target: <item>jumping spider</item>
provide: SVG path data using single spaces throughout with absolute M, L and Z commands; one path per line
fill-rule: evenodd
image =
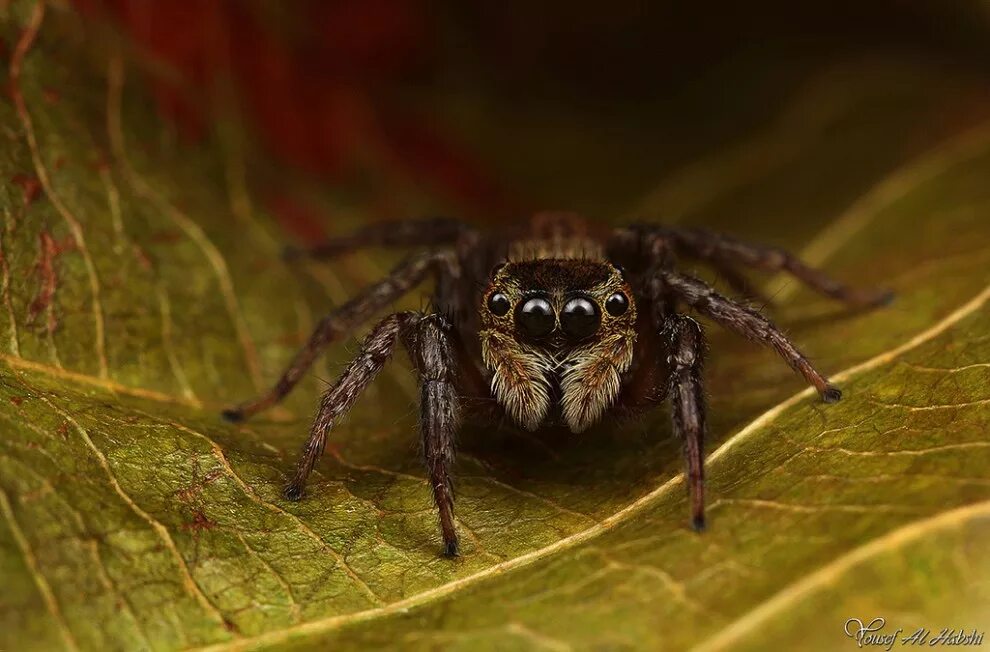
M 440 520 L 445 556 L 458 555 L 451 470 L 455 438 L 462 416 L 493 424 L 505 418 L 528 430 L 561 425 L 578 434 L 607 414 L 631 414 L 671 399 L 674 429 L 683 441 L 693 527 L 704 528 L 703 459 L 705 416 L 702 368 L 705 345 L 701 324 L 677 311 L 682 305 L 751 340 L 771 347 L 829 403 L 839 401 L 842 393 L 822 376 L 781 331 L 749 305 L 723 296 L 702 281 L 675 270 L 678 257 L 709 263 L 734 291 L 749 298 L 759 297 L 736 267 L 787 272 L 815 290 L 852 306 L 869 307 L 887 303 L 891 293 L 849 289 L 780 249 L 751 244 L 703 230 L 645 224 L 622 228 L 603 234 L 591 234 L 591 226 L 570 213 L 542 213 L 524 231 L 503 239 L 484 235 L 457 220 L 437 219 L 376 224 L 294 255 L 325 259 L 365 247 L 420 247 L 385 278 L 326 316 L 279 380 L 267 393 L 224 412 L 226 419 L 241 422 L 285 398 L 321 351 L 430 277 L 436 281 L 431 311 L 393 313 L 374 325 L 357 356 L 324 396 L 284 498 L 301 499 L 307 479 L 324 449 L 329 431 L 381 370 L 401 340 L 419 377 L 420 427 L 427 470 Z

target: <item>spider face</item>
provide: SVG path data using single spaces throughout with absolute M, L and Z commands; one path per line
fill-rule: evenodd
M 525 428 L 536 429 L 552 415 L 560 417 L 573 432 L 580 432 L 596 422 L 615 401 L 621 387 L 621 376 L 631 364 L 635 339 L 636 311 L 631 289 L 618 269 L 606 261 L 568 258 L 537 259 L 506 262 L 494 271 L 480 308 L 482 354 L 484 363 L 491 373 L 493 394 L 511 418 Z

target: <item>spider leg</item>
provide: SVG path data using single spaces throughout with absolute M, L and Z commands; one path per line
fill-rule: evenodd
M 687 471 L 686 480 L 691 504 L 692 526 L 700 532 L 705 526 L 704 507 L 704 486 L 703 449 L 706 426 L 706 409 L 703 391 L 702 367 L 705 345 L 701 324 L 689 317 L 677 315 L 669 318 L 664 333 L 669 339 L 669 362 L 671 373 L 669 383 L 669 394 L 672 405 L 673 424 L 675 432 L 682 440 Z
M 841 392 L 816 370 L 808 360 L 780 330 L 758 312 L 721 295 L 701 280 L 666 270 L 655 270 L 653 279 L 654 283 L 671 292 L 701 314 L 711 318 L 725 327 L 752 340 L 771 347 L 815 388 L 826 403 L 833 403 L 841 399 Z M 663 292 L 658 288 L 654 288 L 654 292 Z
M 318 414 L 311 427 L 309 436 L 303 448 L 292 479 L 285 487 L 282 495 L 289 500 L 299 500 L 303 495 L 307 478 L 324 450 L 328 433 L 338 419 L 350 409 L 360 395 L 381 370 L 394 351 L 399 336 L 418 317 L 417 313 L 403 312 L 393 314 L 385 318 L 376 325 L 363 342 L 360 352 L 347 367 L 341 376 L 323 395 Z
M 771 304 L 771 300 L 760 290 L 754 286 L 746 276 L 732 265 L 720 260 L 711 260 L 709 262 L 721 278 L 726 282 L 730 289 L 742 297 L 752 302 L 756 302 L 765 305 Z
M 454 439 L 459 422 L 460 409 L 455 380 L 455 363 L 453 350 L 448 334 L 450 328 L 440 315 L 434 314 L 422 318 L 404 334 L 404 342 L 418 374 L 421 394 L 420 405 L 420 425 L 424 457 L 434 499 L 439 512 L 440 524 L 444 544 L 443 555 L 455 558 L 458 554 L 458 540 L 454 523 L 454 493 L 450 470 L 454 460 Z
M 787 272 L 811 288 L 838 301 L 857 307 L 874 307 L 888 304 L 893 298 L 893 293 L 885 290 L 865 290 L 852 288 L 833 279 L 821 271 L 806 264 L 788 251 L 775 247 L 750 243 L 720 234 L 701 229 L 669 227 L 660 227 L 656 232 L 670 238 L 675 249 L 686 255 L 709 262 L 722 272 L 731 265 L 742 265 L 770 272 Z M 732 279 L 726 275 L 726 280 L 732 285 Z
M 304 258 L 319 259 L 328 259 L 363 248 L 376 247 L 404 247 L 427 246 L 433 247 L 452 244 L 463 234 L 469 232 L 470 228 L 458 220 L 451 218 L 437 217 L 414 220 L 403 220 L 379 222 L 363 226 L 353 233 L 328 240 L 308 248 L 286 247 L 283 254 L 285 258 L 291 260 Z
M 425 279 L 430 272 L 444 265 L 451 265 L 449 254 L 442 250 L 422 252 L 411 256 L 394 268 L 385 279 L 367 288 L 363 292 L 335 310 L 321 320 L 307 342 L 297 354 L 275 385 L 265 393 L 237 406 L 223 411 L 224 418 L 233 422 L 242 421 L 268 408 L 282 400 L 296 385 L 323 349 L 332 342 L 367 320 L 373 315 L 388 306 Z

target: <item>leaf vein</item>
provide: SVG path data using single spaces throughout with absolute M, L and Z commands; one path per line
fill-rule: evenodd
M 297 524 L 298 528 L 315 541 L 334 558 L 336 562 L 362 592 L 370 599 L 372 603 L 380 605 L 385 603 L 350 566 L 341 554 L 335 550 L 303 521 L 297 516 L 279 506 L 264 499 L 245 481 L 237 474 L 220 446 L 208 436 L 178 423 L 171 423 L 172 426 L 204 441 L 210 446 L 213 454 L 220 463 L 228 475 L 251 501 L 271 511 L 287 517 Z
M 8 315 L 10 334 L 10 351 L 15 356 L 20 356 L 18 332 L 18 328 L 10 291 L 10 271 L 4 244 L 4 236 L 12 234 L 12 227 L 9 209 L 4 208 L 4 224 L 0 233 L 0 292 Z
M 922 449 L 906 449 L 887 451 L 860 451 L 839 447 L 822 448 L 818 447 L 809 447 L 805 450 L 813 452 L 837 452 L 843 455 L 869 457 L 883 457 L 903 455 L 908 456 L 922 456 L 952 450 L 966 450 L 980 448 L 990 448 L 990 442 L 980 441 L 972 441 L 940 445 Z
M 172 325 L 169 299 L 157 271 L 152 267 L 152 273 L 156 278 L 155 287 L 159 302 L 159 313 L 162 321 L 161 332 L 162 346 L 172 372 L 184 397 L 195 405 L 200 404 L 177 357 L 172 336 Z M 120 206 L 120 192 L 110 172 L 106 169 L 100 169 L 100 176 L 106 190 L 117 244 L 118 253 L 122 255 L 124 245 L 133 246 L 126 233 Z M 108 92 L 108 105 L 112 101 Z M 107 113 L 108 117 L 111 112 L 108 107 Z
M 872 504 L 868 505 L 848 504 L 818 504 L 810 505 L 789 503 L 773 500 L 745 498 L 721 498 L 712 503 L 709 509 L 714 510 L 722 506 L 738 505 L 801 513 L 813 514 L 831 512 L 864 513 L 884 512 L 891 513 L 916 513 L 918 509 L 897 505 Z
M 984 501 L 915 521 L 851 550 L 835 560 L 822 566 L 777 593 L 757 607 L 747 612 L 719 632 L 694 648 L 694 652 L 705 652 L 730 649 L 745 635 L 759 628 L 761 624 L 771 620 L 784 609 L 836 580 L 849 570 L 877 555 L 909 544 L 930 533 L 960 526 L 972 519 L 990 517 L 990 501 Z
M 204 610 L 222 626 L 226 626 L 226 620 L 220 611 L 206 596 L 195 581 L 184 558 L 178 549 L 167 528 L 137 504 L 123 489 L 116 477 L 105 455 L 95 444 L 87 431 L 69 414 L 55 405 L 44 396 L 40 396 L 41 400 L 64 418 L 80 435 L 86 445 L 93 453 L 108 479 L 114 491 L 133 512 L 148 524 L 159 537 L 176 562 L 182 577 L 182 584 Z
M 0 489 L 0 510 L 3 514 L 12 534 L 20 549 L 26 565 L 67 647 L 72 650 L 78 650 L 79 647 L 65 621 L 51 587 L 40 571 L 38 563 L 23 532 L 17 522 L 6 492 Z
M 263 387 L 257 351 L 240 308 L 226 260 L 200 226 L 167 200 L 139 175 L 130 163 L 126 150 L 121 116 L 122 93 L 124 81 L 123 60 L 118 56 L 114 56 L 109 63 L 108 79 L 111 111 L 108 117 L 109 138 L 111 146 L 124 174 L 134 191 L 168 217 L 200 250 L 210 265 L 219 286 L 220 293 L 242 349 L 249 374 L 256 389 L 260 391 Z
M 11 93 L 13 97 L 17 113 L 24 129 L 35 171 L 47 197 L 58 213 L 66 223 L 82 256 L 87 275 L 92 297 L 92 309 L 94 321 L 96 352 L 100 379 L 109 377 L 105 338 L 105 330 L 101 297 L 101 290 L 94 263 L 87 247 L 81 223 L 63 202 L 55 191 L 42 159 L 31 117 L 25 102 L 20 85 L 21 70 L 24 59 L 37 36 L 44 17 L 45 0 L 38 0 L 27 28 L 22 34 L 11 60 L 9 71 Z
M 68 381 L 101 388 L 116 394 L 132 396 L 136 398 L 171 404 L 178 404 L 196 407 L 203 406 L 187 399 L 152 390 L 124 385 L 115 381 L 36 362 L 12 355 L 0 353 L 0 359 L 12 368 L 33 371 L 55 379 Z
M 275 580 L 289 599 L 293 622 L 299 622 L 301 619 L 301 608 L 290 583 L 278 572 L 252 547 L 247 542 L 242 533 L 234 529 L 234 534 L 239 540 L 250 555 L 258 561 Z
M 89 551 L 101 583 L 108 594 L 116 597 L 115 602 L 123 604 L 123 610 L 138 634 L 145 642 L 147 650 L 152 648 L 134 613 L 130 602 L 124 592 L 119 589 L 110 576 L 102 557 L 99 553 L 99 544 L 96 538 L 80 539 L 80 544 L 85 546 Z M 50 480 L 36 471 L 28 464 L 16 458 L 8 458 L 19 466 L 18 473 L 34 476 L 44 488 L 40 491 L 31 492 L 33 496 L 52 495 L 71 513 L 81 537 L 87 530 L 82 514 L 63 494 L 56 491 Z M 52 435 L 36 425 L 16 422 L 5 415 L 0 415 L 1 418 L 15 426 L 23 426 L 44 437 L 51 439 Z M 44 453 L 49 454 L 41 448 Z

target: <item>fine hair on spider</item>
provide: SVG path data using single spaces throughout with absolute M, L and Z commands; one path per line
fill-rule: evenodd
M 853 307 L 876 307 L 890 302 L 891 292 L 849 288 L 779 248 L 760 245 L 700 229 L 643 223 L 599 233 L 574 213 L 539 213 L 523 228 L 508 234 L 483 233 L 455 219 L 437 218 L 370 224 L 350 234 L 307 249 L 291 249 L 288 258 L 328 259 L 355 250 L 372 247 L 409 248 L 414 251 L 383 278 L 325 316 L 270 391 L 224 411 L 223 416 L 234 423 L 251 417 L 283 400 L 328 345 L 347 336 L 426 280 L 435 280 L 434 294 L 421 310 L 390 313 L 374 325 L 351 362 L 325 392 L 294 472 L 283 493 L 287 500 L 300 500 L 312 469 L 324 451 L 329 432 L 375 378 L 400 345 L 407 351 L 419 384 L 419 419 L 423 456 L 438 513 L 445 557 L 458 555 L 452 472 L 456 434 L 465 418 L 489 424 L 507 420 L 528 431 L 559 426 L 580 434 L 610 414 L 633 415 L 670 400 L 674 431 L 683 443 L 692 527 L 704 529 L 704 447 L 706 419 L 702 371 L 706 346 L 702 324 L 681 311 L 688 309 L 745 338 L 772 349 L 831 404 L 842 395 L 774 324 L 748 304 L 751 299 L 767 303 L 741 269 L 788 273 L 813 290 Z M 678 260 L 698 261 L 712 267 L 739 298 L 726 297 L 701 280 L 678 271 Z

